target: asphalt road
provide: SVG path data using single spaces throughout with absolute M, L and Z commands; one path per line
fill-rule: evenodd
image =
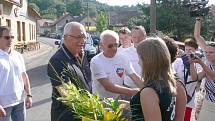
M 32 93 L 33 97 L 33 107 L 29 109 L 27 109 L 27 121 L 50 121 L 51 93 L 51 86 L 50 81 L 47 75 L 47 65 L 48 61 L 52 55 L 53 55 L 56 50 L 57 47 L 54 44 L 55 39 L 43 38 L 38 38 L 39 41 L 48 44 L 46 45 L 51 45 L 47 48 L 41 48 L 41 51 L 38 51 L 38 54 L 33 53 L 32 56 L 24 57 L 26 64 L 27 71 L 31 84 Z M 45 50 L 48 49 L 49 49 L 49 51 Z M 41 53 L 41 52 L 43 52 L 42 56 Z

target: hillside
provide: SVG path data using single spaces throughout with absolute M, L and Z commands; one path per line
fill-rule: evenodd
M 104 10 L 109 11 L 122 11 L 126 10 L 127 12 L 128 8 L 130 10 L 136 10 L 137 8 L 137 6 L 130 6 L 132 7 L 124 6 L 121 7 L 117 6 L 108 6 L 107 4 L 103 4 L 98 2 L 95 0 L 28 0 L 30 6 L 31 6 L 37 11 L 38 11 L 43 18 L 51 19 L 55 19 L 63 15 L 64 12 L 68 12 L 73 16 L 87 15 L 87 14 L 89 10 L 89 15 L 94 17 L 96 16 L 98 11 Z

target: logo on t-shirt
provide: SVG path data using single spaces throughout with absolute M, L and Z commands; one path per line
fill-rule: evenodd
M 117 75 L 121 78 L 123 76 L 124 72 L 124 68 L 117 68 L 116 71 Z

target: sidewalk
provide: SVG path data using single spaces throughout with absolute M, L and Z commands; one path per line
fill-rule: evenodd
M 32 60 L 37 58 L 45 54 L 50 52 L 53 48 L 53 47 L 47 44 L 40 42 L 40 49 L 36 50 L 26 51 L 22 54 L 26 64 L 30 62 L 28 61 L 32 61 Z

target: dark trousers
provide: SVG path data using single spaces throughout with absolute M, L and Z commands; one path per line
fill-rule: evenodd
M 51 109 L 51 121 L 81 121 L 81 119 L 76 118 L 75 114 L 67 109 L 64 105 L 61 104 L 63 103 L 57 102 L 52 102 Z

